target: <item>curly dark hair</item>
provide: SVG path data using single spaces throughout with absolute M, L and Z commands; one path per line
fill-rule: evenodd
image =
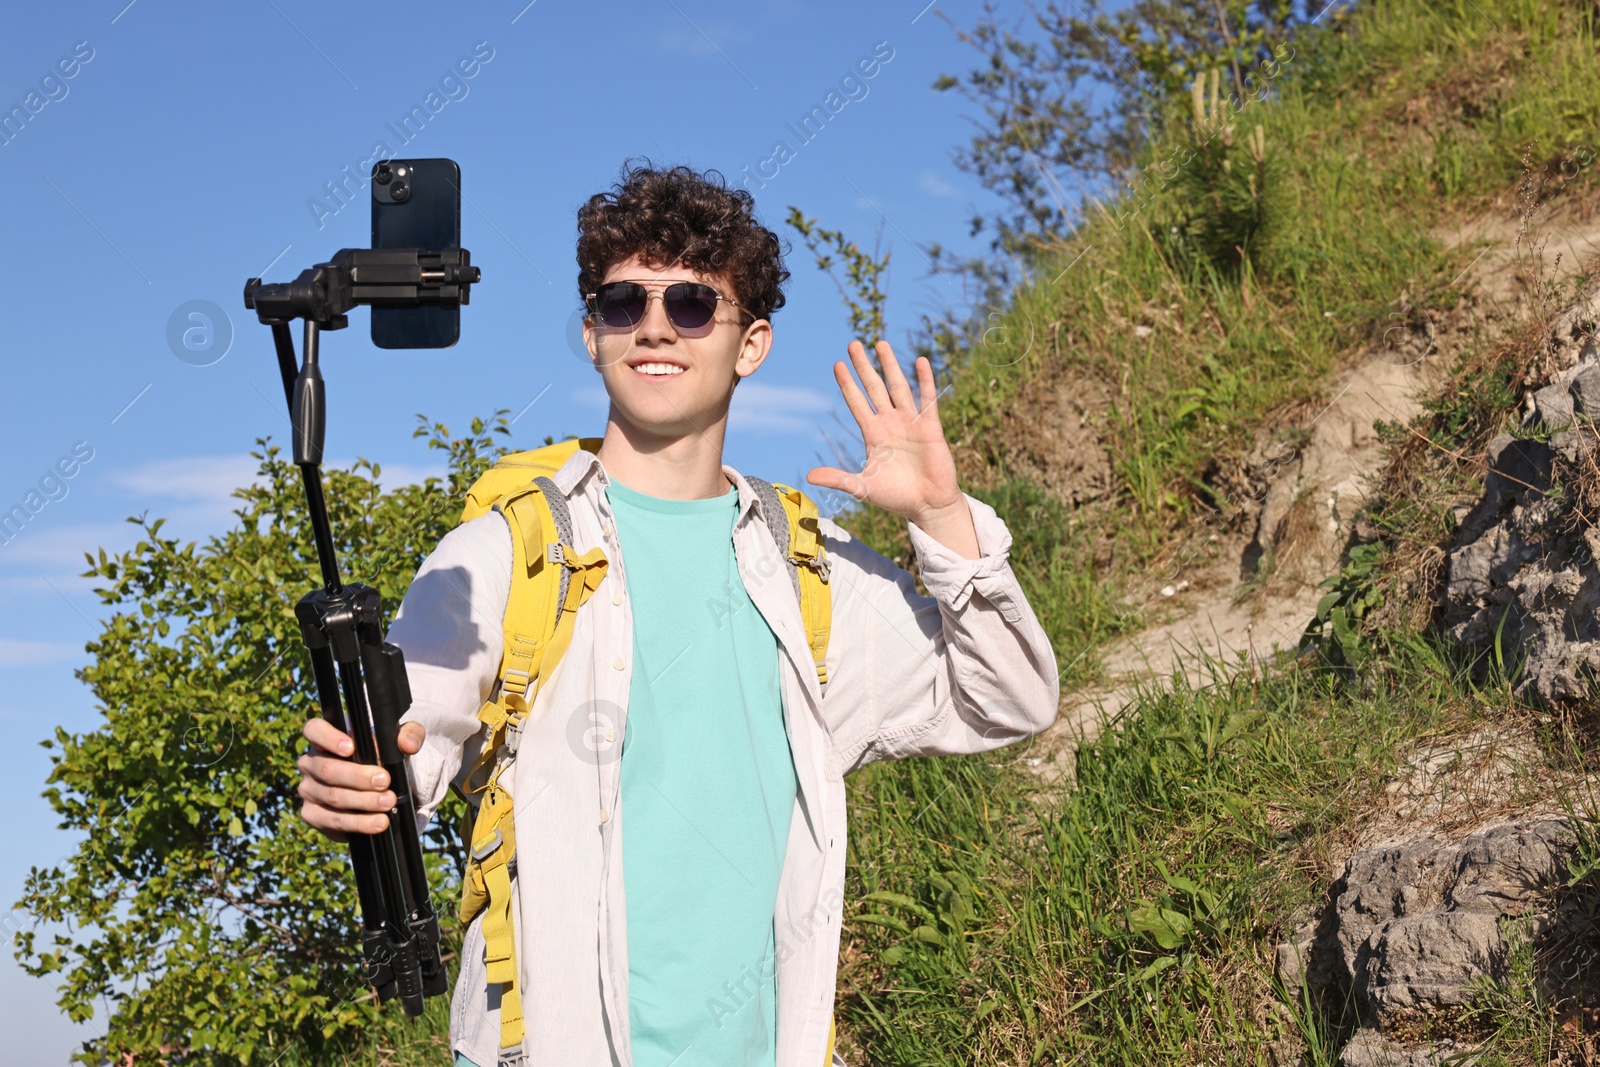
M 784 266 L 781 239 L 755 219 L 753 196 L 742 188 L 730 188 L 721 174 L 713 169 L 702 174 L 684 165 L 661 171 L 646 161 L 628 161 L 612 191 L 594 195 L 578 210 L 578 283 L 580 299 L 600 284 L 609 268 L 635 255 L 648 264 L 662 268 L 673 265 L 728 278 L 739 306 L 760 320 L 785 304 L 783 287 L 790 276 Z

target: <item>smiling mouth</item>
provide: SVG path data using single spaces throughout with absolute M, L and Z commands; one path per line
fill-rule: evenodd
M 683 366 L 671 363 L 658 361 L 644 361 L 631 365 L 631 369 L 644 376 L 652 378 L 664 378 L 674 376 L 682 373 L 687 369 Z

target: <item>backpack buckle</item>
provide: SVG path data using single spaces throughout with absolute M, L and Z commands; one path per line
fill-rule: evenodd
M 502 676 L 502 692 L 508 692 L 523 696 L 527 691 L 531 682 L 531 675 L 528 671 L 516 669 L 507 669 Z
M 496 828 L 493 832 L 493 836 L 483 846 L 471 849 L 471 855 L 474 860 L 481 862 L 499 848 L 504 841 L 500 830 Z
M 548 562 L 557 565 L 566 566 L 567 562 L 563 544 L 559 541 L 547 543 L 546 548 L 546 558 Z
M 791 556 L 791 562 L 797 566 L 803 566 L 813 570 L 817 573 L 822 582 L 828 583 L 831 572 L 831 562 L 828 557 L 819 553 L 817 556 Z

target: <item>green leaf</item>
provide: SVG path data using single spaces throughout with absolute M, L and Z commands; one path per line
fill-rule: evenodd
M 908 935 L 911 931 L 907 923 L 897 917 L 882 913 L 864 913 L 852 917 L 851 921 L 886 927 Z
M 1143 969 L 1136 975 L 1135 980 L 1140 982 L 1150 979 L 1179 963 L 1177 956 L 1168 955 L 1160 957 Z
M 1177 949 L 1187 942 L 1193 930 L 1193 924 L 1189 917 L 1175 911 L 1152 904 L 1147 904 L 1130 910 L 1126 917 L 1129 929 L 1152 936 L 1162 948 L 1170 950 Z
M 935 916 L 930 910 L 908 896 L 888 891 L 877 891 L 866 895 L 864 899 L 869 902 L 890 905 L 908 910 L 930 922 L 934 921 Z

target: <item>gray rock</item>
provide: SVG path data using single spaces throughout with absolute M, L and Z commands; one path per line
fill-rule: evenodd
M 1570 823 L 1559 819 L 1547 819 L 1529 823 L 1504 824 L 1469 836 L 1459 846 L 1456 873 L 1449 894 L 1452 909 L 1520 918 L 1534 905 L 1541 890 L 1564 879 L 1568 862 L 1577 845 Z
M 1414 1050 L 1394 1043 L 1391 1032 L 1398 1020 L 1467 1003 L 1475 981 L 1503 979 L 1507 950 L 1501 923 L 1506 919 L 1532 915 L 1536 925 L 1544 920 L 1549 887 L 1562 882 L 1576 849 L 1576 834 L 1568 820 L 1547 818 L 1518 821 L 1486 828 L 1457 841 L 1430 835 L 1370 848 L 1350 857 L 1317 922 L 1299 927 L 1276 949 L 1278 973 L 1292 993 L 1303 983 L 1315 1002 L 1366 1026 L 1347 1045 L 1339 1063 L 1354 1067 L 1382 1064 L 1424 1065 L 1465 1052 L 1464 1046 L 1436 1045 Z
M 1385 1038 L 1375 1030 L 1364 1029 L 1357 1032 L 1345 1046 L 1338 1061 L 1339 1067 L 1443 1067 L 1448 1064 L 1452 1067 L 1470 1067 L 1477 1062 L 1477 1058 L 1469 1054 L 1468 1047 L 1453 1041 L 1446 1041 L 1419 1048 L 1408 1048 Z
M 1502 663 L 1518 668 L 1517 697 L 1550 705 L 1574 704 L 1591 697 L 1591 679 L 1600 671 L 1600 571 L 1587 517 L 1574 513 L 1575 487 L 1600 465 L 1600 431 L 1593 416 L 1600 411 L 1600 354 L 1594 345 L 1594 326 L 1600 303 L 1599 287 L 1551 321 L 1548 348 L 1531 364 L 1530 373 L 1543 374 L 1544 385 L 1530 393 L 1520 435 L 1500 434 L 1490 442 L 1483 497 L 1459 523 L 1449 561 L 1443 620 L 1446 632 L 1457 642 L 1484 653 L 1498 648 Z
M 1310 982 L 1316 984 L 1321 980 L 1325 985 L 1326 977 L 1320 973 L 1311 973 L 1309 969 L 1316 959 L 1317 923 L 1311 922 L 1296 928 L 1285 941 L 1277 945 L 1275 951 L 1275 973 L 1291 995 L 1295 995 Z
M 1466 1004 L 1474 981 L 1485 977 L 1502 979 L 1507 948 L 1499 930 L 1499 917 L 1491 912 L 1434 911 L 1402 916 L 1383 925 L 1369 937 L 1358 992 L 1382 1027 L 1405 1012 L 1432 1010 Z
M 1335 900 L 1338 945 L 1344 962 L 1343 974 L 1351 981 L 1361 973 L 1368 952 L 1367 943 L 1374 933 L 1395 918 L 1432 909 L 1443 902 L 1446 876 L 1456 865 L 1455 846 L 1437 838 L 1422 838 L 1358 853 L 1348 861 L 1343 882 L 1345 887 Z
M 1574 404 L 1568 385 L 1557 381 L 1534 392 L 1532 398 L 1535 411 L 1524 421 L 1524 427 L 1533 430 L 1541 427 L 1548 431 L 1563 429 L 1574 421 Z
M 1590 420 L 1600 419 L 1600 366 L 1590 365 L 1582 368 L 1574 378 L 1569 388 L 1575 414 L 1583 416 Z

